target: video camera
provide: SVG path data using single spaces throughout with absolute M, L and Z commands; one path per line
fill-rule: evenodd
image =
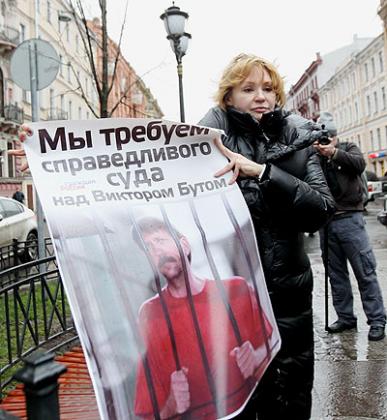
M 321 145 L 326 145 L 330 144 L 331 141 L 329 137 L 329 131 L 325 129 L 325 125 L 323 123 L 322 126 L 321 137 L 316 141 Z

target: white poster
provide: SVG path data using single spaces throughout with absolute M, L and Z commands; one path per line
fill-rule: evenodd
M 214 138 L 220 135 L 216 130 L 161 120 L 137 119 L 102 119 L 91 121 L 51 121 L 30 124 L 34 135 L 24 143 L 29 164 L 53 240 L 62 277 L 94 386 L 102 419 L 202 419 L 231 418 L 243 408 L 270 362 L 279 350 L 280 340 L 265 284 L 248 209 L 237 184 L 228 185 L 231 173 L 217 178 L 213 175 L 228 162 L 214 144 Z

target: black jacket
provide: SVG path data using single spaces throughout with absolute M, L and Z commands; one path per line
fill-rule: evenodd
M 363 186 L 363 182 L 361 178 L 362 174 L 365 169 L 366 165 L 363 155 L 359 148 L 354 143 L 348 142 L 336 144 L 336 151 L 333 159 L 328 159 L 320 157 L 322 166 L 326 175 L 328 185 L 335 200 L 337 211 L 364 211 Z
M 249 208 L 252 217 L 267 285 L 282 340 L 282 347 L 273 364 L 287 373 L 301 367 L 298 381 L 304 381 L 308 390 L 311 389 L 313 378 L 313 348 L 312 297 L 313 279 L 309 260 L 304 250 L 303 233 L 316 231 L 325 223 L 334 211 L 333 200 L 325 181 L 317 154 L 310 145 L 321 135 L 315 124 L 298 116 L 285 113 L 281 108 L 263 116 L 260 123 L 249 114 L 230 108 L 226 112 L 215 106 L 198 124 L 205 126 L 224 130 L 226 136 L 223 141 L 228 148 L 256 162 L 266 164 L 266 168 L 260 180 L 251 178 L 237 180 Z

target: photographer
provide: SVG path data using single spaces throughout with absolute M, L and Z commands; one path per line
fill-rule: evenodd
M 318 121 L 326 130 L 327 136 L 313 145 L 319 154 L 328 185 L 335 200 L 336 212 L 326 229 L 320 231 L 320 243 L 321 249 L 324 255 L 324 240 L 328 240 L 328 271 L 332 290 L 333 304 L 338 317 L 337 321 L 328 327 L 328 332 L 337 333 L 356 328 L 357 320 L 353 310 L 353 297 L 347 263 L 350 263 L 358 283 L 362 304 L 370 327 L 368 339 L 372 341 L 377 341 L 385 338 L 385 331 L 386 315 L 381 292 L 376 275 L 376 263 L 367 232 L 365 228 L 362 181 L 361 177 L 366 165 L 365 161 L 359 148 L 353 142 L 339 143 L 337 136 L 337 131 L 331 114 L 327 112 L 322 112 Z M 326 231 L 327 238 L 323 237 Z

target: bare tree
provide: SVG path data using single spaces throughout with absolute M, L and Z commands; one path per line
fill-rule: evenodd
M 97 112 L 89 100 L 87 94 L 73 67 L 73 72 L 77 80 L 79 87 L 80 94 L 91 111 L 97 118 L 106 118 L 111 117 L 114 112 L 121 103 L 130 103 L 132 87 L 136 84 L 136 80 L 128 84 L 120 93 L 120 97 L 112 104 L 109 98 L 117 81 L 117 68 L 120 60 L 124 60 L 121 51 L 121 45 L 122 37 L 125 25 L 128 5 L 128 0 L 126 1 L 125 12 L 120 32 L 118 44 L 114 44 L 108 34 L 107 23 L 107 0 L 98 0 L 100 15 L 100 24 L 96 30 L 86 16 L 84 8 L 82 4 L 82 0 L 71 0 L 70 5 L 72 14 L 80 35 L 86 55 L 89 69 L 90 69 L 95 90 L 98 96 L 99 108 Z M 113 43 L 116 48 L 110 48 Z M 113 65 L 113 69 L 111 71 L 111 65 Z

